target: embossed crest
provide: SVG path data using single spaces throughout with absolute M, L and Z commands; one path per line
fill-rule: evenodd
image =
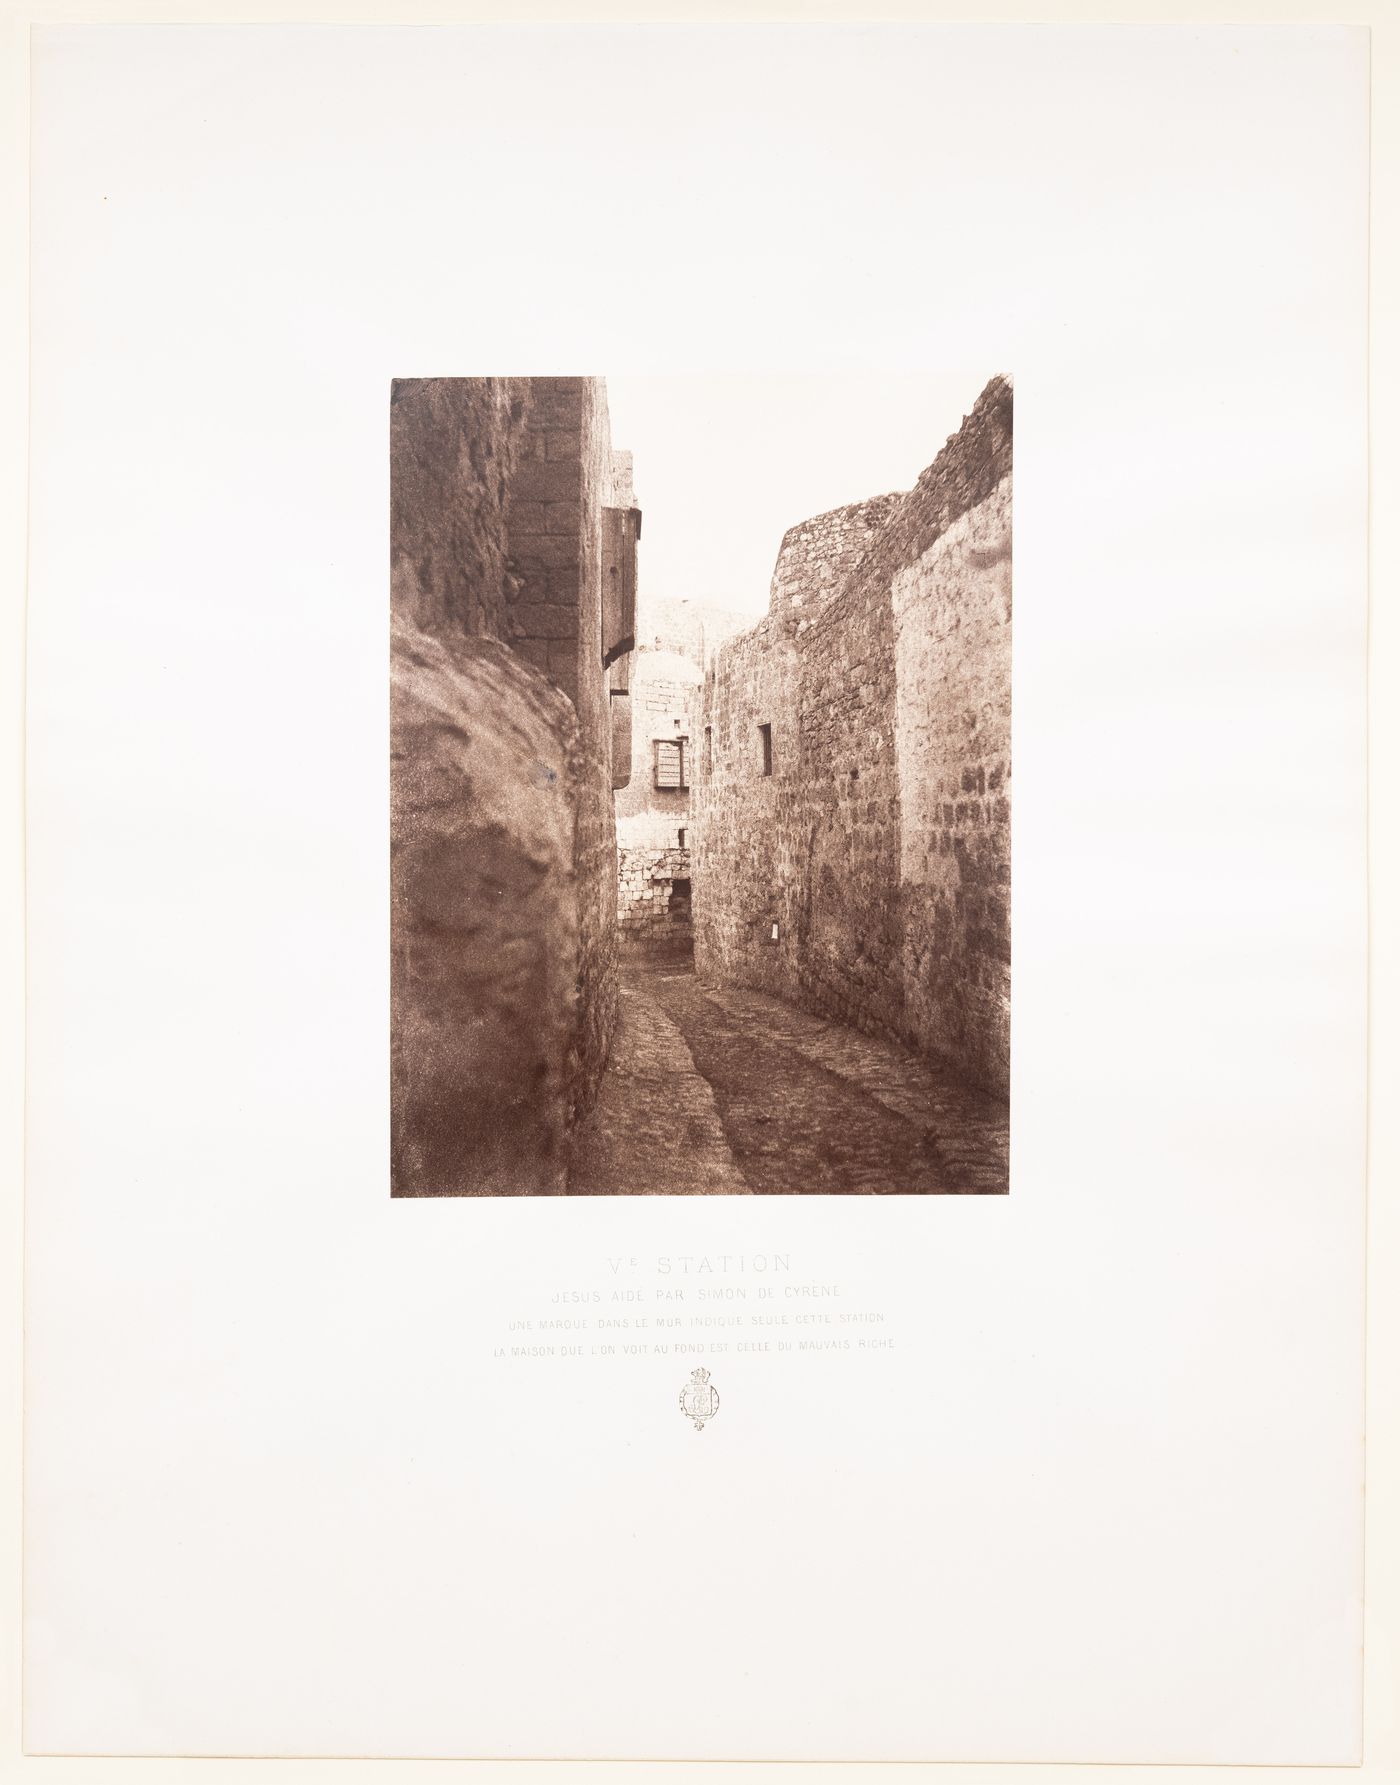
M 700 1367 L 692 1371 L 690 1380 L 681 1390 L 679 1400 L 681 1410 L 693 1423 L 697 1431 L 703 1430 L 705 1422 L 717 1413 L 720 1402 L 718 1392 L 709 1380 L 709 1373 L 707 1369 Z

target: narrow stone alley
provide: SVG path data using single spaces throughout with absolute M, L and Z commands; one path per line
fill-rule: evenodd
M 631 450 L 614 445 L 606 381 L 596 375 L 395 379 L 390 390 L 390 1010 L 390 1195 L 730 1194 L 1006 1194 L 1008 1187 L 1010 1068 L 1012 386 L 994 375 L 908 486 L 871 495 L 875 460 L 862 448 L 829 487 L 857 499 L 789 521 L 786 494 L 701 505 L 723 548 L 711 569 L 664 492 L 693 494 L 661 429 L 656 568 L 640 579 L 642 512 Z M 950 397 L 902 392 L 896 406 L 932 449 Z M 649 429 L 679 398 L 648 399 L 632 387 L 618 414 Z M 714 467 L 725 465 L 728 436 L 703 425 Z M 757 576 L 776 539 L 765 604 Z
M 1005 1101 L 965 1086 L 931 1062 L 896 1043 L 868 1036 L 756 991 L 703 983 L 689 967 L 637 965 L 621 980 L 618 1034 L 597 1103 L 577 1132 L 569 1189 L 575 1194 L 910 1193 L 989 1194 L 1007 1190 L 1008 1125 Z

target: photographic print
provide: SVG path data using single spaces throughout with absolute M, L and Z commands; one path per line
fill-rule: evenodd
M 1356 1766 L 1390 1711 L 1368 1586 L 1371 1439 L 1367 1280 L 1368 40 L 1358 25 L 643 22 L 629 22 L 33 26 L 30 298 L 25 728 L 24 1672 L 23 1740 L 36 1765 L 335 1765 L 667 1765 Z
M 928 449 L 900 489 L 850 489 L 850 501 L 777 524 L 769 586 L 725 568 L 699 597 L 649 572 L 646 490 L 691 474 L 639 441 L 613 442 L 607 381 L 597 377 L 449 377 L 396 379 L 391 390 L 392 1195 L 895 1193 L 997 1194 L 1009 1189 L 1012 384 L 993 375 L 944 441 L 930 420 Z M 719 462 L 698 524 L 713 547 L 754 512 L 729 491 Z M 684 540 L 657 541 L 659 564 L 684 563 Z M 825 424 L 840 438 L 841 404 L 833 400 Z

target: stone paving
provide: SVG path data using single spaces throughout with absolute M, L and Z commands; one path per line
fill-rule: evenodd
M 1008 1185 L 1008 1117 L 1003 1102 L 966 1086 L 895 1042 L 873 1038 L 751 990 L 707 984 L 686 968 L 636 966 L 623 981 L 618 1035 L 597 1106 L 578 1134 L 570 1186 L 572 1193 L 1004 1193 Z
M 713 1091 L 696 1066 L 681 1030 L 649 992 L 653 975 L 641 968 L 625 973 L 619 991 L 619 1021 L 610 1058 L 594 1108 L 577 1131 L 568 1189 L 574 1194 L 667 1194 L 748 1193 L 749 1185 L 730 1148 Z

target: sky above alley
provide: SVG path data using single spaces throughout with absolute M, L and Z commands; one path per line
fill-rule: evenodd
M 643 514 L 639 584 L 642 597 L 682 598 L 759 617 L 766 609 L 769 581 L 783 532 L 800 519 L 873 496 L 910 487 L 959 425 L 998 366 L 942 373 L 607 376 L 613 445 L 634 452 L 636 487 Z

